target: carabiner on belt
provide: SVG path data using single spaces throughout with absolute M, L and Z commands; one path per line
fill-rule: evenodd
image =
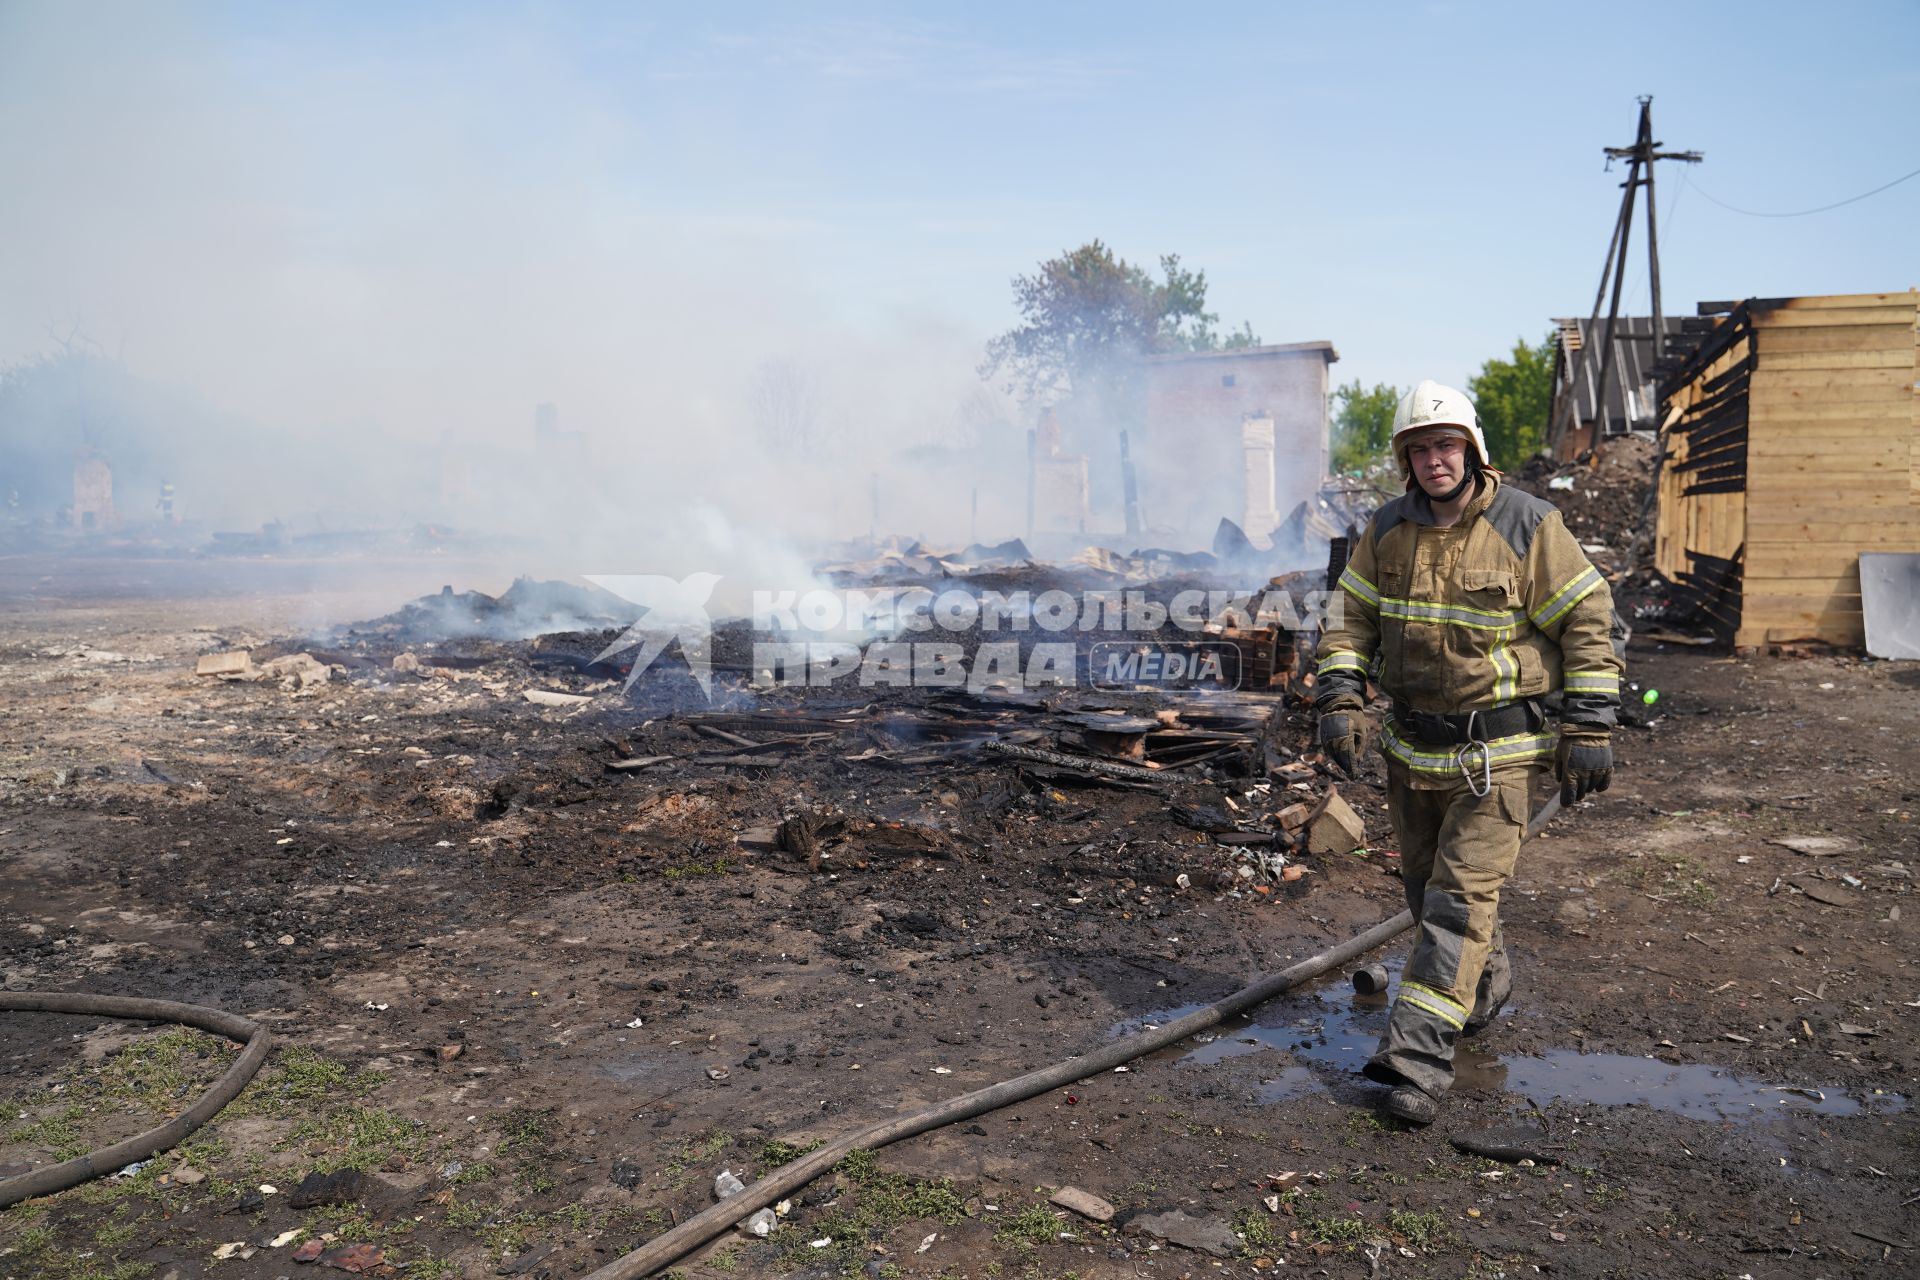
M 1488 745 L 1479 735 L 1477 720 L 1480 713 L 1476 710 L 1468 712 L 1467 742 L 1456 749 L 1454 759 L 1468 785 L 1470 792 L 1477 798 L 1483 798 L 1491 792 L 1491 757 Z M 1477 764 L 1473 760 L 1476 752 L 1478 757 Z M 1476 771 L 1480 775 L 1476 780 Z

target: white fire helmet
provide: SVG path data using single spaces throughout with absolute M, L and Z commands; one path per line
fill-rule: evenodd
M 1411 475 L 1406 450 L 1407 438 L 1416 433 L 1437 427 L 1452 427 L 1469 442 L 1483 467 L 1491 467 L 1491 462 L 1473 405 L 1462 392 L 1431 380 L 1424 380 L 1400 400 L 1395 412 L 1391 445 L 1403 475 Z

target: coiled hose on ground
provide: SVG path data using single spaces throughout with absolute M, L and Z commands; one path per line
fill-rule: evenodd
M 167 1123 L 86 1155 L 0 1181 L 0 1209 L 28 1199 L 52 1194 L 115 1171 L 176 1145 L 227 1105 L 251 1080 L 265 1060 L 270 1037 L 266 1028 L 246 1018 L 212 1008 L 164 1000 L 72 993 L 0 992 L 0 1011 L 64 1013 L 189 1025 L 244 1043 L 238 1059 L 192 1107 Z

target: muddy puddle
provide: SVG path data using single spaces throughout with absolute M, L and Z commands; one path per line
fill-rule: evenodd
M 1555 1102 L 1608 1106 L 1641 1105 L 1691 1118 L 1712 1121 L 1739 1120 L 1788 1110 L 1836 1117 L 1903 1112 L 1907 1099 L 1892 1093 L 1851 1094 L 1841 1089 L 1773 1085 L 1742 1078 L 1721 1067 L 1704 1064 L 1675 1064 L 1651 1058 L 1564 1050 L 1500 1057 L 1466 1044 L 1456 1054 L 1456 1090 L 1512 1093 L 1542 1105 Z M 1284 1052 L 1293 1061 L 1260 1085 L 1256 1098 L 1262 1103 L 1275 1103 L 1327 1089 L 1332 1082 L 1354 1079 L 1386 1028 L 1389 1004 L 1386 995 L 1358 996 L 1343 982 L 1327 982 L 1314 990 L 1264 1006 L 1254 1020 L 1238 1019 L 1154 1056 L 1183 1068 L 1204 1067 L 1242 1056 L 1272 1051 Z M 1117 1025 L 1116 1036 L 1169 1022 L 1205 1006 L 1190 1004 Z

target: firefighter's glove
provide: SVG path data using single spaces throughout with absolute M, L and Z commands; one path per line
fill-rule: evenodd
M 1610 785 L 1613 761 L 1609 732 L 1602 730 L 1569 727 L 1563 731 L 1557 754 L 1556 771 L 1561 787 L 1562 805 L 1570 806 L 1591 793 L 1606 791 Z
M 1328 759 L 1350 778 L 1357 776 L 1357 761 L 1364 748 L 1365 719 L 1363 709 L 1355 703 L 1336 703 L 1320 713 L 1317 731 L 1319 743 Z

